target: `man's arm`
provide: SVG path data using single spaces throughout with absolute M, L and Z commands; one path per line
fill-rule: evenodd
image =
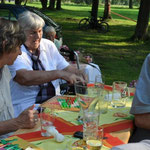
M 143 114 L 136 114 L 135 117 L 135 125 L 140 128 L 149 129 L 150 129 L 150 113 L 147 113 Z

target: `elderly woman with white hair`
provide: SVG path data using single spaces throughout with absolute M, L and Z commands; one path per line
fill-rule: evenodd
M 18 56 L 16 60 L 13 65 L 9 67 L 12 77 L 10 84 L 11 88 L 11 92 L 13 105 L 15 110 L 15 116 L 17 116 L 25 109 L 29 106 L 33 105 L 35 103 L 41 103 L 56 95 L 60 95 L 60 88 L 58 79 L 63 79 L 72 84 L 78 81 L 86 82 L 84 73 L 81 71 L 69 65 L 69 64 L 58 51 L 54 43 L 49 40 L 42 38 L 43 32 L 42 28 L 45 24 L 43 19 L 34 13 L 27 11 L 19 15 L 18 21 L 24 32 L 26 36 L 26 41 L 21 47 L 22 55 Z
M 46 26 L 44 30 L 45 35 L 45 39 L 46 38 L 52 41 L 53 43 L 54 41 L 54 43 L 58 50 L 59 50 L 62 45 L 62 39 L 58 40 L 57 38 L 56 40 L 56 31 L 54 27 L 52 26 Z

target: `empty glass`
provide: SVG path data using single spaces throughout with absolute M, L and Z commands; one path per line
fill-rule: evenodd
M 115 81 L 114 83 L 113 81 L 113 86 L 112 97 L 112 101 L 111 103 L 114 108 L 121 108 L 125 107 L 127 99 L 128 99 L 129 93 L 127 85 L 127 83 L 122 81 Z
M 101 114 L 106 114 L 108 110 L 109 98 L 109 91 L 104 89 L 100 92 L 100 93 L 98 97 L 99 101 L 98 99 L 99 103 L 99 110 Z
M 43 107 L 41 107 L 40 110 L 40 114 L 41 128 L 41 135 L 44 136 L 52 136 L 50 135 L 49 134 L 49 132 L 48 134 L 47 129 L 51 126 L 53 126 L 54 121 L 54 117 L 53 110 L 49 108 Z

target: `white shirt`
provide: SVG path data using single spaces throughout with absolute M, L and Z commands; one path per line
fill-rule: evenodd
M 10 84 L 11 89 L 11 93 L 13 105 L 14 106 L 15 116 L 18 116 L 22 111 L 35 103 L 36 97 L 39 91 L 39 86 L 24 86 L 19 84 L 12 79 L 16 76 L 16 71 L 21 69 L 32 70 L 33 70 L 32 65 L 33 64 L 31 59 L 29 55 L 28 56 L 27 51 L 23 45 L 22 45 L 21 49 L 22 53 L 23 54 L 19 55 L 13 65 L 9 67 L 12 77 Z M 61 70 L 67 67 L 69 64 L 64 58 L 58 51 L 54 43 L 49 40 L 45 39 L 41 39 L 40 46 L 40 55 L 39 59 L 40 59 L 46 71 L 54 70 Z M 56 93 L 56 95 L 60 95 L 60 93 L 59 80 L 55 80 L 51 82 L 54 85 Z
M 98 65 L 93 63 L 89 63 L 91 64 L 86 65 L 85 70 L 85 74 L 88 76 L 88 80 L 90 83 L 94 83 L 95 82 L 96 76 L 101 76 L 101 71 Z M 99 80 L 102 81 L 102 79 Z

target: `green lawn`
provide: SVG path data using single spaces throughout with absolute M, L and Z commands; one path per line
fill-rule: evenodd
M 112 15 L 112 20 L 108 22 L 110 26 L 110 31 L 105 34 L 96 33 L 98 32 L 93 30 L 83 31 L 78 30 L 78 22 L 84 17 L 89 16 L 89 12 L 92 8 L 89 6 L 67 5 L 62 5 L 63 10 L 59 11 L 44 11 L 44 13 L 53 18 L 56 22 L 62 26 L 63 32 L 63 38 L 64 44 L 68 45 L 70 49 L 76 50 L 80 48 L 84 49 L 85 53 L 91 53 L 94 58 L 94 62 L 100 66 L 101 70 L 105 77 L 106 84 L 112 84 L 113 81 L 118 80 L 129 82 L 135 79 L 138 79 L 142 64 L 146 56 L 149 52 L 150 45 L 148 41 L 144 43 L 145 42 L 133 42 L 129 40 L 134 33 L 136 23 L 132 21 L 125 19 L 115 15 Z M 138 12 L 138 8 L 130 9 L 124 7 L 120 7 L 114 6 L 111 10 L 124 16 L 131 18 L 135 20 L 137 19 Z M 99 11 L 99 16 L 102 16 L 103 10 L 103 6 L 100 6 Z M 37 6 L 40 7 L 40 5 Z

